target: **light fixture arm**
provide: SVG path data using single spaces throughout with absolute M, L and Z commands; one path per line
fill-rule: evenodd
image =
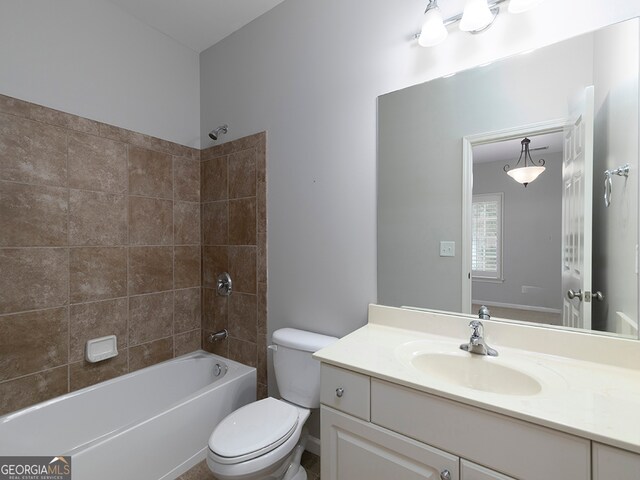
M 545 160 L 541 159 L 537 162 L 532 159 L 530 152 L 529 146 L 531 142 L 529 138 L 524 138 L 521 142 L 521 151 L 520 156 L 516 164 L 513 168 L 517 168 L 524 157 L 524 168 L 531 166 L 543 167 L 545 164 Z M 507 172 L 512 168 L 508 163 L 503 168 L 504 171 Z M 531 165 L 528 165 L 527 162 L 530 162 Z
M 467 32 L 473 34 L 478 34 L 483 32 L 493 25 L 497 17 L 500 12 L 500 5 L 508 0 L 495 0 L 487 5 L 489 9 L 493 15 L 493 20 L 487 25 L 481 29 Z M 460 22 L 463 16 L 463 13 L 450 17 L 444 20 L 445 27 Z
M 431 10 L 432 9 L 439 8 L 437 0 L 429 0 L 429 2 L 424 12 L 425 14 Z

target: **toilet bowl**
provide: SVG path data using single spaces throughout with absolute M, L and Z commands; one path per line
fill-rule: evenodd
M 246 480 L 251 479 L 282 478 L 295 453 L 295 448 L 300 445 L 303 451 L 306 439 L 302 432 L 305 423 L 310 414 L 310 410 L 292 405 L 282 400 L 267 398 L 237 410 L 223 420 L 214 431 L 209 440 L 209 454 L 207 460 L 209 468 L 220 480 L 239 479 Z
M 283 399 L 267 398 L 247 405 L 233 412 L 219 423 L 211 435 L 208 445 L 207 466 L 219 480 L 307 480 L 306 472 L 300 465 L 300 458 L 306 446 L 307 434 L 303 427 L 310 414 L 310 408 L 319 408 L 320 365 L 310 356 L 316 351 L 334 342 L 338 338 L 287 328 L 278 330 L 273 335 L 273 345 L 268 347 L 274 351 L 274 368 L 279 389 Z

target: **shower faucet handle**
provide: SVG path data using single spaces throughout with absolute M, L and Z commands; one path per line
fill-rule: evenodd
M 232 292 L 232 287 L 233 283 L 229 273 L 223 271 L 217 278 L 216 290 L 219 296 L 230 296 Z

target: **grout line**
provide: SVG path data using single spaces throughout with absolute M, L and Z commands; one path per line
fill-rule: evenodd
M 127 297 L 126 298 L 126 308 L 127 312 L 126 319 L 126 341 L 127 347 L 126 372 L 130 373 L 130 350 L 131 346 L 130 337 L 130 290 L 129 286 L 130 282 L 130 219 L 129 210 L 130 204 L 129 200 L 130 180 L 130 173 L 129 150 L 130 146 L 127 142 L 125 145 L 126 169 L 126 195 L 127 193 L 125 211 L 127 230 L 126 237 L 126 250 L 125 255 L 126 259 L 126 285 L 125 285 Z
M 141 297 L 161 294 L 165 293 L 199 289 L 202 286 L 194 286 L 190 287 L 187 287 L 175 289 L 170 289 L 150 292 L 130 294 L 112 297 L 88 300 L 87 301 L 68 303 L 27 310 L 14 311 L 0 314 L 0 319 L 11 316 L 18 315 L 41 312 L 50 310 L 73 307 L 82 305 L 86 305 L 124 299 L 131 297 Z
M 176 284 L 175 279 L 175 262 L 176 254 L 175 256 L 176 247 L 175 243 L 176 239 L 175 233 L 176 227 L 175 229 L 176 190 L 176 180 L 175 176 L 176 162 L 175 158 L 172 158 L 172 232 L 173 254 L 172 277 L 172 285 L 173 289 L 172 300 L 172 337 L 173 341 L 172 350 L 172 357 L 175 358 L 176 354 L 175 329 L 175 288 Z
M 174 201 L 174 198 L 137 194 L 128 194 L 128 185 L 125 190 L 117 192 L 115 191 L 81 188 L 69 186 L 67 179 L 67 185 L 54 185 L 4 179 L 0 179 L 0 183 L 4 183 L 27 186 L 33 187 L 52 188 L 65 189 L 88 193 L 92 193 L 116 196 L 123 197 L 127 196 L 136 198 L 140 198 L 157 200 Z M 200 201 L 185 200 L 179 199 L 175 199 L 175 202 L 193 204 L 200 204 Z M 128 183 L 128 171 L 127 173 L 127 185 Z M 249 197 L 241 197 L 244 198 L 251 198 Z
M 169 339 L 173 339 L 173 335 L 168 335 L 161 337 L 157 338 L 147 341 L 133 345 L 128 345 L 127 349 L 135 348 L 143 346 L 146 346 L 152 343 Z M 172 349 L 171 350 L 173 354 L 173 343 L 172 345 Z
M 15 250 L 34 249 L 67 249 L 72 248 L 76 249 L 85 248 L 126 248 L 130 247 L 135 248 L 170 248 L 174 246 L 177 247 L 196 247 L 200 246 L 200 243 L 193 243 L 189 244 L 180 244 L 176 245 L 168 244 L 139 244 L 95 245 L 71 244 L 73 245 L 57 245 L 53 246 L 41 245 L 31 245 L 19 246 L 15 245 L 9 246 L 0 246 L 0 250 L 7 250 L 11 249 Z M 250 247 L 256 245 L 232 245 L 235 246 L 245 246 Z
M 71 318 L 70 314 L 71 290 L 71 269 L 70 260 L 71 250 L 69 247 L 71 231 L 70 230 L 70 201 L 71 189 L 68 187 L 69 183 L 69 135 L 65 134 L 66 144 L 66 163 L 67 185 L 67 285 L 67 304 L 66 311 L 68 336 L 67 337 L 68 346 L 67 351 L 67 393 L 71 391 L 71 371 L 70 367 L 71 351 Z
M 72 362 L 70 363 L 65 363 L 55 366 L 36 371 L 10 378 L 0 381 L 0 385 L 7 383 L 25 378 L 31 376 L 39 374 L 62 368 L 67 368 L 67 380 L 69 377 L 69 366 L 73 363 L 79 363 L 77 362 Z M 34 404 L 29 404 L 28 407 Z
M 200 243 L 194 243 L 190 244 L 181 244 L 177 245 L 167 244 L 128 244 L 106 245 L 84 245 L 80 244 L 64 245 L 28 245 L 20 246 L 16 245 L 6 246 L 0 246 L 0 250 L 15 250 L 38 249 L 64 249 L 97 248 L 126 248 L 130 247 L 135 248 L 161 248 L 182 247 L 198 247 Z M 245 246 L 250 247 L 256 245 L 232 245 L 235 246 Z
M 259 274 L 258 269 L 259 261 L 259 253 L 258 240 L 260 236 L 258 232 L 259 228 L 258 207 L 258 156 L 258 149 L 254 146 L 254 175 L 255 207 L 255 235 L 254 239 L 256 246 L 254 261 L 255 275 L 255 290 L 256 296 L 254 316 L 255 318 L 254 326 L 256 338 L 256 368 L 258 368 L 260 355 L 259 351 L 262 349 L 261 342 L 262 338 L 259 332 L 258 293 L 259 295 Z
M 51 310 L 65 308 L 67 308 L 71 305 L 67 303 L 67 304 L 56 305 L 51 307 L 47 307 L 29 310 L 23 310 L 4 313 L 0 314 L 0 319 L 11 316 L 15 315 L 19 315 L 33 313 L 41 312 Z

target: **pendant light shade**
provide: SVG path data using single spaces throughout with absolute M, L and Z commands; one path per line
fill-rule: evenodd
M 419 45 L 426 47 L 434 46 L 444 41 L 448 37 L 448 32 L 444 24 L 442 16 L 436 0 L 432 0 L 429 4 L 425 13 L 424 20 L 418 41 Z
M 522 13 L 531 9 L 542 3 L 543 0 L 511 0 L 509 4 L 508 9 L 509 13 L 517 14 Z
M 511 168 L 508 164 L 503 167 L 503 170 L 512 178 L 517 182 L 521 184 L 526 188 L 528 184 L 534 181 L 541 174 L 545 171 L 545 160 L 541 159 L 536 162 L 532 159 L 529 148 L 531 142 L 529 138 L 524 138 L 521 142 L 521 153 L 515 168 Z M 520 163 L 524 158 L 524 166 L 519 167 Z
M 486 0 L 467 0 L 464 9 L 459 28 L 463 31 L 469 32 L 482 30 L 489 26 L 494 20 L 495 16 L 491 11 Z
M 517 182 L 522 184 L 526 187 L 530 183 L 534 181 L 539 175 L 545 171 L 545 166 L 531 166 L 527 167 L 524 167 L 512 169 L 506 173 Z

